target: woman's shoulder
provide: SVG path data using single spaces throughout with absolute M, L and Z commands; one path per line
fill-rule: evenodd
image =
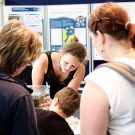
M 119 76 L 119 74 L 115 71 L 114 70 L 107 67 L 101 67 L 97 69 L 96 69 L 90 73 L 85 77 L 85 81 L 89 80 L 88 79 L 99 82 L 105 82 L 105 83 L 109 81 L 109 80 L 113 80 L 114 78 Z
M 82 62 L 77 69 L 78 70 L 85 70 L 85 66 Z
M 116 59 L 113 61 L 121 62 L 133 68 L 134 70 L 135 68 L 135 59 L 131 58 L 128 58 L 123 57 Z
M 45 63 L 47 63 L 45 62 L 49 59 L 48 58 L 46 53 L 41 53 L 39 57 L 36 61 L 36 62 Z
M 81 63 L 76 70 L 73 71 L 71 71 L 75 73 L 75 77 L 76 75 L 80 75 L 84 74 L 85 70 L 85 67 L 83 63 Z

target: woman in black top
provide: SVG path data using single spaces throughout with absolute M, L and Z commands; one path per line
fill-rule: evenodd
M 85 73 L 85 68 L 83 62 L 86 56 L 86 51 L 84 45 L 80 43 L 76 42 L 71 42 L 63 47 L 60 51 L 61 52 L 48 52 L 41 54 L 39 58 L 35 63 L 33 67 L 32 74 L 32 84 L 35 85 L 45 85 L 46 83 L 47 82 L 50 86 L 50 94 L 51 98 L 54 98 L 55 93 L 61 89 L 62 88 L 66 86 L 70 87 L 74 89 L 78 89 L 83 78 Z

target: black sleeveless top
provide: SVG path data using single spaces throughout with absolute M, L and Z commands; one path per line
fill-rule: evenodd
M 46 74 L 45 75 L 43 85 L 47 84 L 45 83 L 47 82 L 50 86 L 50 97 L 53 99 L 55 95 L 55 93 L 59 91 L 61 89 L 67 86 L 70 81 L 72 80 L 75 73 L 77 69 L 73 71 L 71 71 L 65 80 L 61 81 L 60 81 L 56 75 L 55 75 L 52 62 L 51 55 L 52 52 L 50 51 L 46 52 L 45 53 L 47 54 L 48 58 L 48 70 Z

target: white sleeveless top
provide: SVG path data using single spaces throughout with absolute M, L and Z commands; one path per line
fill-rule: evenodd
M 101 87 L 107 95 L 109 100 L 110 106 L 110 120 L 109 124 L 108 129 L 111 135 L 135 135 L 135 84 L 133 87 L 133 84 L 129 83 L 124 77 L 115 71 L 109 68 L 105 67 L 102 67 L 94 71 L 85 77 L 85 81 L 87 81 L 89 79 L 93 81 Z M 135 69 L 135 59 L 121 58 L 119 58 L 114 61 L 119 61 L 125 63 L 129 65 L 133 68 Z

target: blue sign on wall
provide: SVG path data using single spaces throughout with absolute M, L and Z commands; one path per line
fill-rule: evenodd
M 69 4 L 84 4 L 97 3 L 101 3 L 105 2 L 110 1 L 110 0 L 5 0 L 5 5 L 54 5 Z M 113 2 L 135 2 L 135 0 L 111 0 Z
M 42 10 L 39 8 L 33 7 L 35 8 L 31 7 L 20 7 L 22 8 L 18 7 L 14 7 L 10 10 L 12 10 L 12 12 L 34 12 Z

